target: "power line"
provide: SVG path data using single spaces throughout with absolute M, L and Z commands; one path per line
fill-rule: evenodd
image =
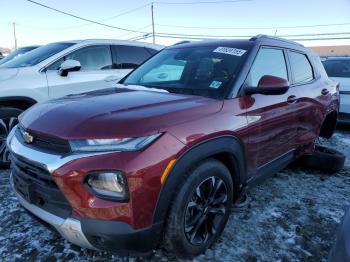
M 100 22 L 105 21 L 112 20 L 121 16 L 123 16 L 130 13 L 137 11 L 146 7 L 150 6 L 150 3 L 146 4 L 135 8 L 133 9 L 131 9 L 117 15 L 113 16 L 100 20 L 99 20 Z
M 99 25 L 111 28 L 129 32 L 134 33 L 141 33 L 142 35 L 135 38 L 148 36 L 149 32 L 145 32 L 143 31 L 126 28 L 118 27 L 110 25 L 89 19 L 79 16 L 63 11 L 57 9 L 40 3 L 32 0 L 27 0 L 27 1 L 40 6 L 71 17 L 82 20 Z M 252 35 L 236 35 L 232 36 L 226 35 L 218 35 L 196 34 L 188 34 L 168 33 L 160 32 L 156 34 L 153 31 L 153 35 L 160 37 L 179 38 L 195 39 L 212 38 L 248 38 Z M 251 0 L 235 0 L 233 1 L 210 1 L 202 2 L 204 1 L 198 2 L 162 2 L 158 1 L 153 3 L 164 4 L 189 4 L 208 3 L 206 4 L 213 3 L 226 3 L 230 2 L 231 3 L 236 2 L 249 1 Z M 350 33 L 346 32 L 342 32 L 338 33 L 329 33 L 313 34 L 291 35 L 278 35 L 284 37 L 302 37 L 319 36 L 342 35 L 346 35 Z M 148 4 L 133 9 L 120 14 L 113 17 L 112 18 L 115 18 L 124 14 L 129 13 L 142 8 L 149 5 Z M 344 25 L 349 23 L 341 23 Z M 317 25 L 320 26 L 325 26 L 323 25 Z M 111 18 L 106 18 L 111 20 Z M 287 28 L 286 26 L 282 28 Z
M 124 31 L 130 32 L 143 33 L 147 33 L 145 32 L 139 31 L 125 28 L 119 27 L 114 26 L 103 23 L 85 18 L 63 11 L 57 9 L 40 3 L 32 0 L 27 0 L 27 1 L 32 3 L 43 7 L 57 12 L 62 14 L 70 16 L 74 18 L 78 19 L 92 23 L 107 27 Z
M 198 38 L 233 38 L 231 37 L 238 38 L 249 38 L 252 36 L 250 35 L 216 35 L 196 34 L 190 34 L 170 33 L 166 33 L 160 32 L 155 35 L 169 36 L 173 36 L 182 37 L 187 38 L 185 37 Z M 349 35 L 350 33 L 350 32 L 341 32 L 337 33 L 326 33 L 306 34 L 290 34 L 278 35 L 276 36 L 283 37 L 296 37 L 315 36 L 320 36 L 339 35 Z
M 205 4 L 210 4 L 227 3 L 231 3 L 244 2 L 253 1 L 251 0 L 224 0 L 220 1 L 221 0 L 217 1 L 208 1 L 184 2 L 175 2 L 159 1 L 155 1 L 152 3 L 158 4 L 162 4 L 167 5 L 165 4 L 172 5 L 188 5 Z
M 328 40 L 349 40 L 350 38 L 350 37 L 329 37 L 325 38 L 306 38 L 296 39 L 298 38 L 292 39 L 294 38 L 288 38 L 289 40 L 296 41 L 311 41 Z M 193 40 L 204 40 L 206 39 L 195 37 L 188 37 L 170 36 L 158 35 L 156 34 L 157 37 L 164 38 L 182 39 Z
M 226 0 L 210 1 L 188 2 L 173 2 L 159 1 L 151 2 L 146 4 L 124 12 L 114 16 L 99 20 L 93 20 L 89 19 L 66 12 L 32 0 L 27 0 L 27 1 L 40 6 L 65 15 L 91 23 L 98 24 L 98 25 L 125 31 L 141 33 L 147 33 L 145 32 L 138 32 L 134 30 L 126 28 L 118 27 L 103 23 L 102 22 L 115 19 L 116 18 L 136 11 L 151 5 L 154 4 L 161 4 L 167 5 L 165 4 L 174 5 L 174 4 L 181 5 L 206 4 L 228 3 L 245 2 L 253 0 Z M 77 28 L 89 25 L 87 24 L 67 27 L 53 28 L 37 27 L 37 28 L 50 30 L 55 29 L 60 29 Z M 22 25 L 20 26 L 27 27 L 31 26 Z
M 190 26 L 175 25 L 163 24 L 155 24 L 158 26 L 165 27 L 182 28 L 197 29 L 216 30 L 241 30 L 245 29 L 246 30 L 253 29 L 257 30 L 262 29 L 284 29 L 301 28 L 320 27 L 337 26 L 350 25 L 350 22 L 346 22 L 348 23 L 343 23 L 325 24 L 305 25 L 289 26 L 285 26 L 265 27 L 210 27 Z
M 134 41 L 143 40 L 151 37 L 154 35 L 151 33 L 150 33 L 143 35 L 134 37 L 126 40 L 130 41 Z
M 131 34 L 134 34 L 134 32 L 129 32 L 121 35 L 115 36 L 118 38 L 122 38 L 127 36 Z M 142 30 L 148 28 L 152 26 L 150 23 L 149 25 L 141 27 L 134 29 L 135 30 Z M 139 38 L 139 35 L 138 36 Z
M 299 41 L 311 41 L 318 40 L 316 41 L 321 40 L 349 40 L 350 38 L 350 37 L 328 37 L 326 38 L 312 38 L 296 39 L 290 39 L 288 40 Z
M 92 24 L 90 23 L 88 24 L 83 24 L 74 26 L 60 27 L 40 27 L 27 25 L 17 24 L 18 25 L 22 27 L 33 28 L 47 30 L 62 30 L 74 28 L 78 28 L 88 26 Z M 147 4 L 128 10 L 117 15 L 116 15 L 99 20 L 95 20 L 98 22 L 101 22 L 111 20 L 139 10 L 144 8 L 150 5 L 151 4 Z

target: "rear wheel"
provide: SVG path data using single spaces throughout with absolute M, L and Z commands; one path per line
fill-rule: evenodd
M 8 135 L 14 126 L 18 124 L 18 117 L 21 112 L 22 114 L 22 110 L 15 108 L 9 107 L 5 107 L 7 108 L 1 108 L 0 111 L 0 167 L 8 167 L 10 163 L 9 157 L 9 153 L 6 146 L 6 139 Z
M 216 160 L 210 159 L 201 163 L 191 170 L 177 194 L 174 201 L 171 206 L 165 231 L 165 248 L 169 251 L 175 253 L 178 257 L 185 258 L 192 258 L 204 252 L 221 234 L 228 220 L 233 200 L 233 184 L 229 170 L 220 162 Z

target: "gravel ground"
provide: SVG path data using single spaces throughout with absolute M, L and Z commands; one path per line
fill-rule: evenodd
M 287 168 L 251 191 L 249 195 L 250 202 L 247 206 L 233 212 L 222 236 L 218 242 L 203 255 L 197 257 L 195 261 L 322 261 L 326 261 L 331 247 L 334 241 L 336 229 L 347 207 L 350 203 L 350 161 L 347 160 L 345 168 L 336 175 L 329 175 L 321 174 L 311 170 L 303 170 L 296 168 Z M 129 260 L 109 253 L 92 251 L 74 246 L 65 241 L 56 233 L 49 230 L 35 220 L 19 205 L 9 187 L 9 170 L 0 171 L 0 261 L 55 261 L 59 260 L 86 261 L 99 261 L 103 260 L 116 261 L 122 261 Z M 350 128 L 342 127 L 329 141 L 321 140 L 322 144 L 334 147 L 346 154 L 350 159 Z M 143 261 L 176 261 L 175 257 L 158 249 L 153 255 Z

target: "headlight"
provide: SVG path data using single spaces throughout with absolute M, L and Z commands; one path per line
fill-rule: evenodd
M 127 184 L 126 180 L 124 176 L 121 171 L 111 172 L 108 171 L 99 173 L 99 172 L 89 174 L 86 178 L 86 182 L 87 186 L 91 189 L 93 194 L 97 195 L 98 197 L 115 200 L 119 200 L 124 201 L 128 199 L 128 195 Z
M 73 152 L 94 152 L 117 151 L 136 151 L 141 149 L 149 144 L 161 135 L 159 133 L 150 136 L 134 138 L 112 139 L 98 139 L 78 140 L 74 140 L 70 141 L 70 146 Z

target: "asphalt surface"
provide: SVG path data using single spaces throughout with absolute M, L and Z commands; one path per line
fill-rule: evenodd
M 285 169 L 250 191 L 249 196 L 249 204 L 244 207 L 233 212 L 222 236 L 216 244 L 204 254 L 196 258 L 195 261 L 327 261 L 328 255 L 335 239 L 336 229 L 346 209 L 350 204 L 350 163 L 347 159 L 344 169 L 335 175 L 326 175 L 310 170 L 304 170 L 294 167 Z M 72 261 L 133 261 L 137 260 L 150 261 L 176 261 L 175 257 L 160 249 L 148 258 L 123 258 L 113 254 L 82 249 L 67 242 L 56 233 L 47 229 L 29 215 L 18 203 L 9 186 L 9 170 L 0 170 L 0 261 L 55 261 L 59 260 Z M 350 128 L 342 127 L 329 141 L 321 140 L 322 144 L 335 148 L 343 152 L 350 160 Z

